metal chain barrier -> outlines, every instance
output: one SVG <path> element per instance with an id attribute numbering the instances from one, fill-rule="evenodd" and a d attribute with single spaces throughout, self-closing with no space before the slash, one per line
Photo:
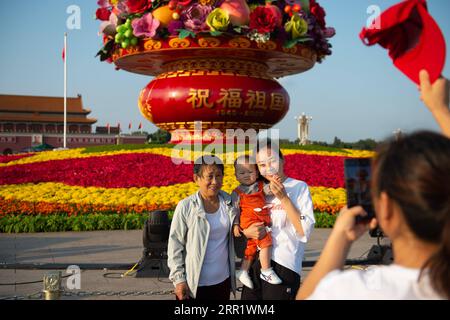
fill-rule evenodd
<path id="1" fill-rule="evenodd" d="M 61 295 L 65 297 L 97 297 L 101 296 L 114 297 L 122 297 L 129 296 L 133 297 L 142 296 L 146 296 L 150 297 L 152 296 L 171 295 L 175 294 L 173 288 L 168 290 L 162 290 L 140 291 L 63 291 Z M 43 300 L 44 296 L 44 292 L 39 292 L 24 296 L 20 296 L 20 295 L 2 298 L 0 300 Z"/>

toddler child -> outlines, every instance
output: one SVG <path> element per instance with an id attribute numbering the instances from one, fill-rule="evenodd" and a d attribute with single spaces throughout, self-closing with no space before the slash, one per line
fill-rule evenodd
<path id="1" fill-rule="evenodd" d="M 240 156 L 236 160 L 234 165 L 236 178 L 240 184 L 233 192 L 232 196 L 241 213 L 237 215 L 233 228 L 233 232 L 236 237 L 240 237 L 242 230 L 247 228 L 253 224 L 259 222 L 264 222 L 265 226 L 268 231 L 264 238 L 259 240 L 251 239 L 248 240 L 244 258 L 237 278 L 246 286 L 253 290 L 253 283 L 248 273 L 251 265 L 256 256 L 257 249 L 260 248 L 261 279 L 272 284 L 281 284 L 282 282 L 271 266 L 271 258 L 272 238 L 270 232 L 271 221 L 270 220 L 270 213 L 266 205 L 265 196 L 272 195 L 269 184 L 264 186 L 264 182 L 260 178 L 259 172 L 256 163 L 251 163 L 249 156 Z"/>

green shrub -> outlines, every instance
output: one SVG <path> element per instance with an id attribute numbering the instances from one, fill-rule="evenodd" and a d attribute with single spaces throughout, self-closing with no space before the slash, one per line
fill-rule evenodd
<path id="1" fill-rule="evenodd" d="M 11 215 L 0 217 L 0 233 L 24 233 L 47 232 L 78 231 L 113 230 L 125 230 L 142 229 L 148 216 L 147 214 L 98 214 L 74 216 L 69 216 L 65 214 L 59 215 L 51 215 L 45 216 L 41 215 L 31 216 L 19 215 L 15 216 Z"/>
<path id="2" fill-rule="evenodd" d="M 325 212 L 323 213 L 314 213 L 316 222 L 315 227 L 316 228 L 331 228 L 333 227 L 337 217 L 338 216 L 334 215 Z"/>
<path id="3" fill-rule="evenodd" d="M 69 216 L 65 214 L 51 215 L 44 216 L 42 215 L 31 216 L 21 215 L 8 215 L 0 218 L 0 233 L 25 233 L 48 232 L 77 231 L 114 230 L 129 230 L 142 229 L 148 217 L 147 213 L 142 214 L 97 214 L 73 216 Z M 326 213 L 315 213 L 316 224 L 315 225 L 316 228 L 332 228 L 337 216 Z M 174 211 L 169 211 L 169 220 L 172 219 Z"/>

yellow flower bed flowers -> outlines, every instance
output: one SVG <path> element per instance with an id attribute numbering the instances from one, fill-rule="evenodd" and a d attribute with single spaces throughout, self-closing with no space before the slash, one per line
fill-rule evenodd
<path id="1" fill-rule="evenodd" d="M 119 206 L 124 205 L 128 206 L 141 205 L 158 205 L 165 206 L 169 205 L 173 208 L 184 198 L 198 191 L 197 184 L 193 183 L 180 184 L 166 187 L 136 188 L 111 188 L 85 187 L 70 186 L 60 183 L 46 183 L 14 185 L 4 185 L 0 186 L 0 198 L 7 200 L 34 202 L 88 204 L 96 205 Z M 313 200 L 315 210 L 323 212 L 335 213 L 346 204 L 345 190 L 320 187 L 311 187 L 310 189 Z M 224 182 L 223 190 L 230 194 L 238 184 L 234 179 L 226 179 Z"/>

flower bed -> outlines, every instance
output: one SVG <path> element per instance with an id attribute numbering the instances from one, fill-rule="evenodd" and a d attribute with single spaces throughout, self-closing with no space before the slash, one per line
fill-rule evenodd
<path id="1" fill-rule="evenodd" d="M 344 176 L 343 172 L 344 168 L 344 157 L 339 157 L 297 154 L 296 154 L 286 156 L 285 171 L 287 175 L 293 178 L 304 181 L 310 186 L 321 186 L 333 188 L 344 188 Z"/>
<path id="2" fill-rule="evenodd" d="M 136 215 L 144 217 L 147 212 L 158 209 L 173 210 L 179 201 L 197 191 L 197 186 L 192 181 L 192 163 L 175 165 L 170 157 L 174 151 L 169 147 L 135 149 L 127 150 L 125 146 L 123 150 L 105 151 L 86 153 L 84 149 L 44 152 L 0 164 L 0 232 L 27 232 L 27 230 L 77 230 L 84 228 L 88 231 L 95 227 L 105 230 L 127 225 L 127 228 L 142 226 L 136 221 Z M 343 158 L 350 157 L 373 156 L 372 152 L 346 150 L 329 152 L 308 150 L 282 149 L 286 159 L 286 174 L 309 183 L 315 211 L 332 216 L 344 206 L 346 201 L 345 191 L 343 187 Z M 234 169 L 232 165 L 225 165 L 224 191 L 230 192 L 239 185 L 234 176 Z M 329 226 L 333 219 L 321 216 L 318 226 Z M 189 154 L 177 155 L 189 161 L 197 155 Z M 236 157 L 236 153 L 218 155 L 224 158 L 228 156 Z M 123 217 L 120 223 L 115 220 L 117 215 Z M 20 226 L 19 219 L 23 219 L 25 226 Z M 89 218 L 92 214 L 102 218 Z M 59 215 L 66 218 L 54 218 Z"/>
<path id="3" fill-rule="evenodd" d="M 32 156 L 34 154 L 22 154 L 18 155 L 12 155 L 0 156 L 0 164 L 4 163 L 8 163 L 14 161 L 24 158 Z"/>
<path id="4" fill-rule="evenodd" d="M 3 169 L 0 178 L 0 185 L 20 184 L 46 182 L 60 182 L 67 185 L 82 186 L 86 187 L 93 186 L 109 188 L 123 188 L 140 187 L 163 186 L 182 183 L 186 183 L 192 180 L 192 165 L 181 164 L 176 166 L 168 157 L 152 154 L 125 154 L 117 155 L 77 159 L 55 160 L 12 166 Z"/>

